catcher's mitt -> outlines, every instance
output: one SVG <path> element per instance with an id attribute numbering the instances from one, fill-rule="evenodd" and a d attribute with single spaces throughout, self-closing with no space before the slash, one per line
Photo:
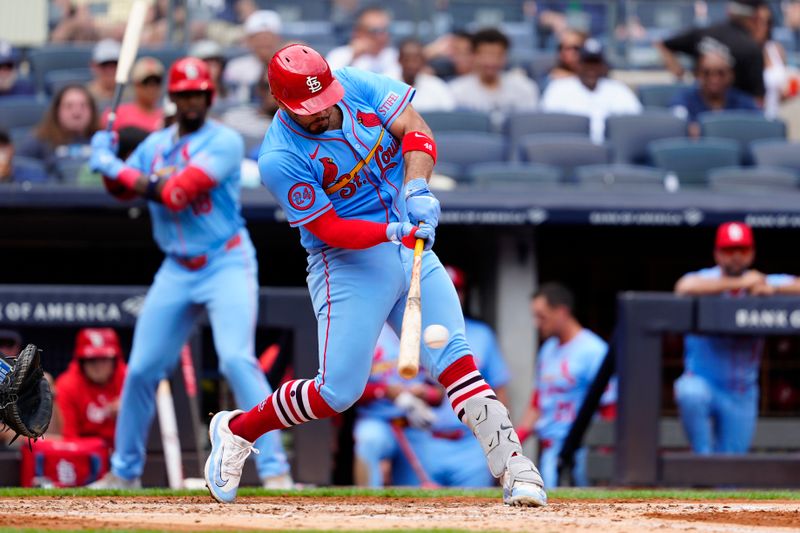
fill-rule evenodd
<path id="1" fill-rule="evenodd" d="M 33 345 L 29 343 L 16 358 L 0 355 L 0 421 L 17 434 L 12 441 L 21 435 L 35 440 L 44 434 L 49 425 L 53 407 L 53 394 L 41 368 L 40 351 Z"/>

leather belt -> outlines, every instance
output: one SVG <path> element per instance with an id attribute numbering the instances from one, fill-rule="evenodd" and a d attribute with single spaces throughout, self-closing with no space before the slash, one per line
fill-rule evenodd
<path id="1" fill-rule="evenodd" d="M 174 260 L 187 269 L 194 271 L 202 269 L 208 264 L 209 258 L 209 254 L 200 254 L 200 255 L 189 257 L 172 256 Z M 238 233 L 227 241 L 224 246 L 224 250 L 227 251 L 235 248 L 240 245 L 242 241 L 241 234 Z"/>

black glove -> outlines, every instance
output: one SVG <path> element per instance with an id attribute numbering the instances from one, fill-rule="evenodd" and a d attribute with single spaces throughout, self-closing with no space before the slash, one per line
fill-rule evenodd
<path id="1" fill-rule="evenodd" d="M 42 370 L 39 350 L 33 345 L 29 343 L 16 358 L 0 355 L 0 421 L 17 434 L 12 441 L 21 435 L 35 440 L 44 434 L 49 425 L 53 407 L 53 394 Z"/>

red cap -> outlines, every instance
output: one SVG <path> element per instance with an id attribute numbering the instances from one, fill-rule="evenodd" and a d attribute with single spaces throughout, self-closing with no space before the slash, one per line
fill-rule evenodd
<path id="1" fill-rule="evenodd" d="M 215 89 L 214 83 L 207 64 L 203 60 L 193 57 L 186 57 L 176 61 L 171 67 L 169 71 L 168 82 L 168 93 L 196 91 L 205 91 L 213 93 Z"/>
<path id="2" fill-rule="evenodd" d="M 111 328 L 84 328 L 79 331 L 77 335 L 74 355 L 76 359 L 82 360 L 104 358 L 114 358 L 121 354 L 121 349 L 118 337 L 115 331 Z"/>
<path id="3" fill-rule="evenodd" d="M 307 46 L 299 44 L 291 44 L 276 52 L 268 65 L 268 78 L 271 90 L 277 100 L 298 115 L 312 115 L 332 106 L 341 100 L 344 94 L 344 88 L 334 77 L 326 60 L 315 50 Z"/>
<path id="4" fill-rule="evenodd" d="M 719 249 L 735 247 L 741 247 L 748 248 L 754 246 L 754 240 L 751 227 L 742 222 L 728 222 L 720 225 L 717 231 L 715 247 Z"/>
<path id="5" fill-rule="evenodd" d="M 451 265 L 447 265 L 444 267 L 454 285 L 457 290 L 462 291 L 466 289 L 466 275 L 463 270 L 457 267 Z"/>

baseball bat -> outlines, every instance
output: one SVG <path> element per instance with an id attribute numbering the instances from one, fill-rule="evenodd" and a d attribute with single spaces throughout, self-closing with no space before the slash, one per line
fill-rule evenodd
<path id="1" fill-rule="evenodd" d="M 119 55 L 115 77 L 115 90 L 108 118 L 106 130 L 111 132 L 116 116 L 116 112 L 129 77 L 130 71 L 137 54 L 141 35 L 148 7 L 147 0 L 135 0 L 130 11 Z"/>
<path id="2" fill-rule="evenodd" d="M 403 425 L 401 421 L 395 420 L 391 424 L 393 432 L 403 454 L 408 461 L 419 480 L 422 488 L 437 488 L 440 486 L 431 480 L 424 468 L 415 452 L 411 446 L 403 430 Z"/>
<path id="3" fill-rule="evenodd" d="M 416 239 L 414 250 L 413 263 L 408 294 L 401 327 L 400 344 L 398 356 L 398 372 L 403 378 L 410 379 L 417 375 L 419 368 L 421 329 L 421 304 L 420 281 L 422 253 L 424 245 L 424 239 Z"/>
<path id="4" fill-rule="evenodd" d="M 204 465 L 205 461 L 204 452 L 206 439 L 205 433 L 201 428 L 201 418 L 199 410 L 199 404 L 197 382 L 192 353 L 190 345 L 186 342 L 181 351 L 181 367 L 185 386 L 189 402 L 190 414 L 194 431 L 198 469 L 200 476 L 204 471 Z"/>
<path id="5" fill-rule="evenodd" d="M 182 464 L 182 457 L 173 398 L 168 379 L 164 379 L 159 382 L 156 397 L 156 404 L 166 467 L 168 482 L 171 489 L 178 489 L 183 488 L 184 484 Z"/>

